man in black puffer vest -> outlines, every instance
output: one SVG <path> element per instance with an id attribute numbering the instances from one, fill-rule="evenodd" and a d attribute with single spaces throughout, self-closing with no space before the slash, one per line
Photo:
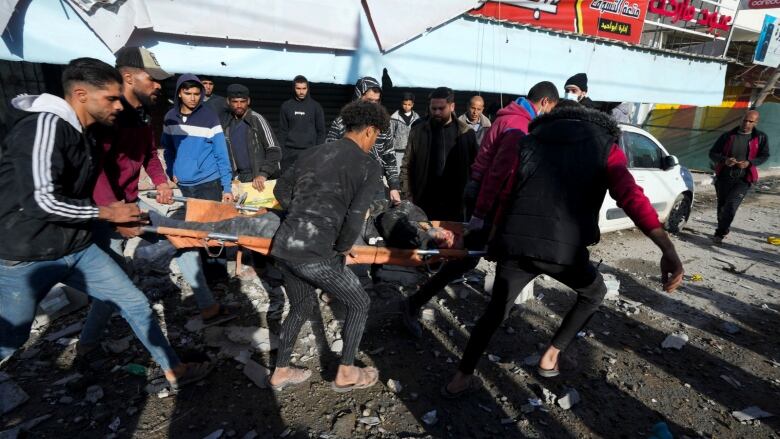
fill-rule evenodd
<path id="1" fill-rule="evenodd" d="M 602 302 L 606 289 L 602 277 L 590 261 L 587 246 L 597 243 L 600 238 L 598 223 L 599 211 L 607 191 L 634 222 L 662 251 L 661 267 L 664 290 L 672 292 L 682 281 L 683 268 L 673 245 L 662 228 L 656 213 L 627 169 L 625 156 L 617 143 L 619 128 L 608 115 L 573 104 L 560 103 L 552 113 L 538 117 L 531 124 L 529 134 L 521 140 L 518 149 L 520 158 L 512 191 L 504 212 L 498 212 L 496 233 L 489 246 L 490 254 L 498 260 L 496 277 L 489 305 L 473 330 L 455 377 L 442 390 L 444 396 L 456 397 L 481 386 L 473 373 L 493 334 L 502 322 L 523 287 L 539 274 L 546 274 L 575 290 L 578 296 L 575 304 L 565 316 L 550 345 L 540 359 L 538 373 L 546 378 L 559 375 L 558 357 L 585 325 Z"/>

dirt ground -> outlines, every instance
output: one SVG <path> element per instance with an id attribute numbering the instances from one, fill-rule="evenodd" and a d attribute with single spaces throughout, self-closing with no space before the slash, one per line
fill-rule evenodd
<path id="1" fill-rule="evenodd" d="M 453 372 L 473 324 L 489 299 L 482 286 L 495 267 L 484 260 L 465 282 L 453 284 L 429 305 L 432 311 L 422 340 L 410 340 L 398 323 L 397 301 L 412 289 L 389 284 L 373 290 L 372 309 L 359 357 L 361 363 L 378 367 L 382 382 L 371 389 L 336 395 L 330 387 L 338 359 L 328 346 L 338 337 L 340 306 L 321 303 L 322 318 L 303 328 L 296 350 L 296 363 L 315 372 L 309 383 L 277 394 L 257 386 L 243 372 L 246 359 L 271 368 L 274 357 L 261 330 L 254 344 L 232 334 L 267 326 L 278 331 L 277 289 L 254 280 L 233 279 L 213 286 L 219 300 L 241 305 L 242 317 L 215 329 L 191 331 L 186 326 L 198 308 L 178 275 L 142 270 L 137 282 L 151 295 L 173 343 L 186 358 L 205 353 L 219 361 L 212 376 L 169 397 L 147 389 L 147 378 L 128 374 L 120 366 L 133 362 L 152 367 L 149 357 L 134 337 L 124 350 L 121 340 L 132 333 L 120 316 L 113 317 L 107 337 L 119 353 L 100 353 L 87 364 L 74 364 L 72 349 L 42 338 L 85 317 L 85 310 L 67 315 L 35 334 L 21 352 L 1 369 L 30 396 L 29 400 L 0 419 L 0 432 L 41 417 L 36 425 L 28 424 L 19 437 L 251 438 L 419 437 L 482 438 L 650 437 L 652 427 L 663 420 L 675 438 L 780 438 L 780 256 L 780 248 L 766 243 L 766 236 L 780 236 L 780 179 L 765 179 L 749 194 L 724 245 L 712 246 L 709 238 L 715 226 L 714 193 L 698 192 L 688 229 L 674 240 L 686 268 L 686 281 L 678 293 L 661 292 L 657 265 L 661 254 L 636 229 L 608 234 L 592 250 L 592 259 L 620 281 L 618 300 L 607 300 L 568 352 L 573 367 L 554 380 L 537 377 L 533 355 L 540 353 L 576 296 L 550 279 L 538 279 L 533 299 L 517 307 L 498 332 L 478 369 L 485 388 L 458 401 L 441 398 L 440 388 Z M 776 416 L 739 422 L 732 413 L 754 405 Z M 688 341 L 680 350 L 661 348 L 666 336 L 675 333 L 687 334 Z M 566 411 L 555 400 L 574 388 L 582 400 Z M 78 372 L 82 376 L 66 384 L 53 384 Z M 95 398 L 94 385 L 101 387 L 102 398 Z M 243 350 L 241 362 L 232 357 Z"/>

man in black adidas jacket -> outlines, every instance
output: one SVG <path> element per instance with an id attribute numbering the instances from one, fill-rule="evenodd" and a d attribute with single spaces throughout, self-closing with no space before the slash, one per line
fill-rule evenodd
<path id="1" fill-rule="evenodd" d="M 0 361 L 7 359 L 27 340 L 38 304 L 56 283 L 62 282 L 116 307 L 163 370 L 173 388 L 202 378 L 212 369 L 209 364 L 182 364 L 152 314 L 148 300 L 116 263 L 93 242 L 91 231 L 93 221 L 98 219 L 118 224 L 138 224 L 141 213 L 136 205 L 118 202 L 108 206 L 94 206 L 92 195 L 98 172 L 98 149 L 89 128 L 96 124 L 112 125 L 122 108 L 120 88 L 122 78 L 116 69 L 101 61 L 90 58 L 79 58 L 70 62 L 61 75 L 65 99 L 49 94 L 16 97 L 11 103 L 15 108 L 31 113 L 16 124 L 5 140 L 0 165 L 0 253 Z"/>

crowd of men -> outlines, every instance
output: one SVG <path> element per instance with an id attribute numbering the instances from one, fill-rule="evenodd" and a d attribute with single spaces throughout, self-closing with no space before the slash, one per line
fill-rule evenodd
<path id="1" fill-rule="evenodd" d="M 289 362 L 299 330 L 317 308 L 317 287 L 345 305 L 344 346 L 332 390 L 343 393 L 375 385 L 380 374 L 375 368 L 354 366 L 371 300 L 355 273 L 344 264 L 365 225 L 368 207 L 374 200 L 415 203 L 431 219 L 464 222 L 466 248 L 484 250 L 499 264 L 490 301 L 472 332 L 457 370 L 441 392 L 451 399 L 481 387 L 473 370 L 521 290 L 539 274 L 547 274 L 576 291 L 577 298 L 541 357 L 537 373 L 548 378 L 560 374 L 559 357 L 601 304 L 606 291 L 602 277 L 590 260 L 587 247 L 599 241 L 598 212 L 607 192 L 660 250 L 663 289 L 673 292 L 682 281 L 683 267 L 652 206 L 627 169 L 626 157 L 618 145 L 620 131 L 613 115 L 590 108 L 586 74 L 576 74 L 564 84 L 564 100 L 553 82 L 541 82 L 499 111 L 493 121 L 484 116 L 485 100 L 475 95 L 463 115 L 456 116 L 453 90 L 440 86 L 430 94 L 425 118 L 414 111 L 415 96 L 407 92 L 391 117 L 381 104 L 382 87 L 373 77 L 363 77 L 355 83 L 354 98 L 326 130 L 322 107 L 309 96 L 309 83 L 303 75 L 293 79 L 293 97 L 281 106 L 278 138 L 264 117 L 251 109 L 250 89 L 238 83 L 227 86 L 224 97 L 215 94 L 213 79 L 185 73 L 177 79 L 172 108 L 166 113 L 159 142 L 152 127 L 148 109 L 160 99 L 160 82 L 170 77 L 145 48 L 127 47 L 118 52 L 115 67 L 89 57 L 72 60 L 62 72 L 63 98 L 49 94 L 16 97 L 11 105 L 29 114 L 16 124 L 5 141 L 0 166 L 0 282 L 0 359 L 5 360 L 27 341 L 37 305 L 58 281 L 86 292 L 93 299 L 77 348 L 81 356 L 97 348 L 110 315 L 117 309 L 158 364 L 174 389 L 202 379 L 214 368 L 213 362 L 182 363 L 160 328 L 145 296 L 124 273 L 126 239 L 141 235 L 142 210 L 155 209 L 138 198 L 138 180 L 143 167 L 154 183 L 159 204 L 173 203 L 173 183 L 187 197 L 232 203 L 234 179 L 263 191 L 268 180 L 276 180 L 274 193 L 285 214 L 272 242 L 271 255 L 282 274 L 290 310 L 281 327 L 279 347 L 269 385 L 276 391 L 305 382 L 312 373 Z M 718 237 L 723 238 L 746 188 L 756 178 L 755 166 L 767 158 L 766 136 L 753 129 L 758 113 L 749 112 L 741 129 L 722 140 L 710 154 L 730 180 L 719 184 Z M 401 321 L 413 338 L 423 335 L 418 318 L 421 308 L 450 282 L 477 266 L 477 257 L 447 261 L 417 292 L 401 301 Z M 197 250 L 180 250 L 175 257 L 194 293 L 204 324 L 217 324 L 235 317 L 235 311 L 217 302 L 207 284 Z M 164 150 L 164 165 L 158 157 L 158 145 Z"/>

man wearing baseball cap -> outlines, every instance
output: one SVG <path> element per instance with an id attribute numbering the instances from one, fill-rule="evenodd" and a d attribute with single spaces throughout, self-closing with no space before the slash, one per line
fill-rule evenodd
<path id="1" fill-rule="evenodd" d="M 113 127 L 103 129 L 95 136 L 104 153 L 101 162 L 101 170 L 92 196 L 98 206 L 107 206 L 120 202 L 145 204 L 138 198 L 138 186 L 142 166 L 151 179 L 157 191 L 157 202 L 164 204 L 173 204 L 173 192 L 158 154 L 157 136 L 151 124 L 150 110 L 157 102 L 161 95 L 161 81 L 172 76 L 161 68 L 153 53 L 142 47 L 124 47 L 116 53 L 116 67 L 123 79 L 121 101 L 123 109 L 119 114 Z M 184 251 L 177 256 L 177 262 L 185 279 L 192 287 L 204 321 L 231 318 L 214 299 L 204 276 L 197 251 Z M 95 243 L 116 261 L 121 267 L 126 268 L 124 249 L 128 239 L 140 235 L 142 231 L 138 225 L 126 226 L 100 222 L 95 227 L 93 234 Z M 78 350 L 79 354 L 86 354 L 99 345 L 99 339 L 114 309 L 113 305 L 94 300 L 80 338 Z"/>

